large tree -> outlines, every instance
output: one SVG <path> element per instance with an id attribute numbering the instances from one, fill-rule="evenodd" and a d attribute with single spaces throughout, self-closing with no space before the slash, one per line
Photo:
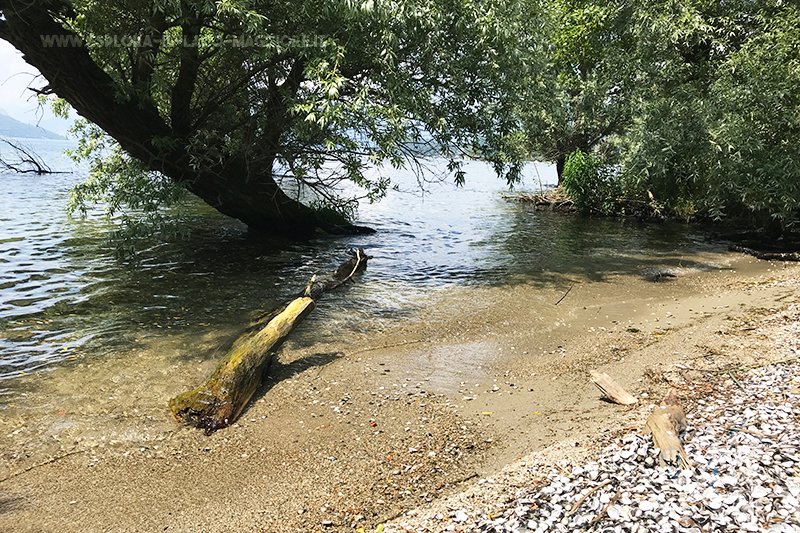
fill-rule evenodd
<path id="1" fill-rule="evenodd" d="M 354 181 L 369 197 L 381 196 L 388 183 L 383 179 L 368 179 L 364 169 L 378 163 L 405 164 L 424 152 L 444 153 L 457 180 L 463 177 L 458 163 L 464 152 L 489 158 L 513 180 L 519 163 L 512 157 L 516 125 L 512 103 L 522 66 L 518 47 L 521 2 L 496 0 L 322 1 L 305 0 L 0 0 L 0 37 L 15 46 L 46 80 L 39 93 L 53 94 L 69 103 L 88 122 L 80 153 L 92 157 L 94 188 L 126 189 L 116 197 L 144 195 L 166 180 L 195 194 L 220 211 L 263 231 L 305 236 L 316 229 L 347 232 L 346 207 L 331 188 L 344 181 Z"/>
<path id="2" fill-rule="evenodd" d="M 637 69 L 632 36 L 629 30 L 629 20 L 632 12 L 627 1 L 569 0 L 548 0 L 544 5 L 543 24 L 539 31 L 540 48 L 537 56 L 542 65 L 526 96 L 530 105 L 523 111 L 531 154 L 542 160 L 555 163 L 560 182 L 567 156 L 575 151 L 590 152 L 601 147 L 608 138 L 625 130 L 631 118 L 631 95 L 635 85 Z"/>
<path id="3" fill-rule="evenodd" d="M 662 214 L 681 217 L 733 218 L 780 234 L 800 226 L 800 166 L 798 162 L 800 99 L 800 8 L 797 3 L 778 0 L 634 0 L 622 2 L 596 2 L 592 0 L 553 0 L 548 3 L 548 67 L 537 99 L 545 104 L 526 114 L 532 152 L 556 162 L 574 150 L 567 162 L 564 184 L 577 203 L 590 211 L 624 210 L 646 205 Z M 602 145 L 613 147 L 612 158 L 596 157 Z"/>

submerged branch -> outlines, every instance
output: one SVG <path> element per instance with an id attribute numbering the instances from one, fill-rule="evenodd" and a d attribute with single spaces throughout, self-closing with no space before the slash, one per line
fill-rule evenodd
<path id="1" fill-rule="evenodd" d="M 54 171 L 45 163 L 43 159 L 30 148 L 6 139 L 0 139 L 1 142 L 11 148 L 14 153 L 15 160 L 7 159 L 0 155 L 0 170 L 4 170 L 15 173 L 43 175 L 47 174 L 66 173 Z"/>

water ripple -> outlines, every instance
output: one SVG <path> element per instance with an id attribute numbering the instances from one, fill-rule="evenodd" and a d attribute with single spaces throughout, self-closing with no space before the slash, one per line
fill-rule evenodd
<path id="1" fill-rule="evenodd" d="M 81 172 L 35 178 L 3 174 L 0 185 L 0 378 L 10 378 L 76 357 L 98 357 L 115 350 L 136 348 L 137 338 L 168 331 L 200 334 L 212 327 L 243 325 L 258 312 L 270 308 L 297 291 L 312 274 L 327 270 L 345 248 L 363 245 L 374 258 L 363 280 L 343 293 L 333 293 L 319 306 L 317 335 L 338 336 L 344 326 L 361 332 L 379 327 L 383 321 L 402 320 L 435 288 L 458 284 L 501 284 L 519 280 L 544 282 L 553 273 L 594 276 L 598 273 L 631 269 L 640 257 L 699 243 L 682 228 L 669 229 L 541 215 L 501 199 L 504 186 L 483 164 L 468 163 L 468 188 L 457 188 L 449 183 L 432 184 L 428 195 L 394 192 L 381 203 L 362 206 L 361 222 L 379 229 L 378 234 L 297 244 L 276 251 L 250 235 L 240 223 L 223 217 L 198 203 L 186 212 L 186 224 L 192 231 L 191 239 L 146 242 L 136 261 L 118 259 L 109 238 L 115 227 L 105 219 L 69 220 L 64 210 L 69 188 L 81 178 Z M 36 148 L 45 158 L 57 159 L 65 143 L 40 141 Z M 398 171 L 394 178 L 405 190 L 414 191 L 415 178 Z M 355 312 L 342 314 L 343 305 Z"/>

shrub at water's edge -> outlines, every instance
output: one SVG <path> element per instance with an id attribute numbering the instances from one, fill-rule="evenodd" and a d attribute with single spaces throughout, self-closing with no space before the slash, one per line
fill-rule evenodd
<path id="1" fill-rule="evenodd" d="M 550 62 L 552 69 L 542 71 L 540 101 L 559 103 L 551 107 L 529 105 L 526 123 L 532 157 L 558 164 L 562 190 L 582 213 L 718 221 L 766 231 L 772 238 L 798 231 L 800 216 L 800 5 L 778 1 L 722 4 L 693 2 L 671 3 L 631 2 L 610 11 L 607 3 L 591 1 L 572 3 L 545 3 L 555 11 L 544 34 L 550 45 L 543 48 L 557 54 Z M 568 46 L 575 35 L 583 36 L 587 46 Z M 567 125 L 554 134 L 554 123 Z"/>
<path id="2" fill-rule="evenodd" d="M 599 157 L 577 150 L 569 155 L 566 160 L 562 177 L 561 185 L 566 193 L 573 201 L 577 210 L 583 213 L 595 213 L 610 214 L 616 211 L 615 202 L 620 196 L 618 179 L 609 165 L 605 165 Z"/>

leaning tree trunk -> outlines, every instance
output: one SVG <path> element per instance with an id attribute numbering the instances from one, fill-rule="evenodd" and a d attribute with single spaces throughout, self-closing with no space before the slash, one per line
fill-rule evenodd
<path id="1" fill-rule="evenodd" d="M 95 62 L 78 35 L 59 21 L 70 18 L 71 7 L 67 0 L 32 2 L 0 0 L 0 39 L 6 40 L 22 53 L 25 61 L 38 69 L 48 83 L 40 94 L 55 94 L 66 101 L 83 117 L 95 124 L 117 141 L 126 152 L 143 163 L 148 170 L 156 171 L 179 183 L 224 214 L 241 220 L 253 229 L 283 236 L 306 238 L 318 229 L 331 233 L 363 233 L 371 230 L 348 224 L 345 218 L 332 213 L 321 214 L 287 195 L 275 182 L 270 164 L 262 164 L 254 168 L 244 162 L 247 158 L 242 154 L 232 154 L 223 161 L 197 169 L 187 152 L 188 140 L 191 135 L 191 98 L 197 84 L 196 64 L 189 60 L 181 63 L 181 70 L 172 92 L 171 112 L 168 120 L 154 104 L 146 89 L 134 90 L 126 83 L 114 79 Z M 189 48 L 185 53 L 190 59 L 196 50 Z M 45 45 L 45 37 L 55 44 Z M 59 41 L 69 45 L 60 46 Z"/>
<path id="2" fill-rule="evenodd" d="M 352 250 L 352 257 L 341 265 L 327 280 L 318 281 L 314 275 L 301 295 L 262 318 L 249 331 L 237 339 L 205 383 L 170 400 L 169 405 L 171 411 L 178 420 L 204 429 L 209 433 L 228 426 L 238 418 L 253 396 L 261 383 L 262 378 L 272 359 L 273 351 L 288 335 L 292 330 L 313 308 L 316 300 L 324 294 L 344 284 L 366 268 L 368 257 L 362 249 Z"/>
<path id="3" fill-rule="evenodd" d="M 343 216 L 331 211 L 320 211 L 311 208 L 284 192 L 274 179 L 271 158 L 263 157 L 261 164 L 262 168 L 254 168 L 241 157 L 231 156 L 217 166 L 203 170 L 186 179 L 183 167 L 172 165 L 165 171 L 170 177 L 185 184 L 186 188 L 222 213 L 242 221 L 254 230 L 294 238 L 309 238 L 317 229 L 330 234 L 352 234 L 371 233 L 371 229 L 351 224 Z"/>
<path id="4" fill-rule="evenodd" d="M 566 159 L 566 155 L 559 155 L 556 160 L 557 184 L 557 185 L 561 185 Z"/>

